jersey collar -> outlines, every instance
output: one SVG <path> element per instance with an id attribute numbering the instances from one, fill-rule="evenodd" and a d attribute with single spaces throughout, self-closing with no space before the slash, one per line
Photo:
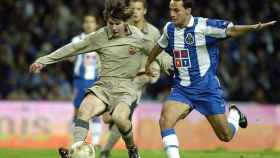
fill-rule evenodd
<path id="1" fill-rule="evenodd" d="M 113 39 L 113 34 L 109 28 L 107 27 L 106 27 L 108 39 L 111 40 L 109 39 Z M 126 35 L 128 36 L 132 34 L 131 30 L 129 26 L 129 25 L 124 26 L 126 27 Z"/>
<path id="2" fill-rule="evenodd" d="M 194 17 L 192 16 L 191 15 L 190 20 L 186 27 L 193 27 L 194 23 Z"/>

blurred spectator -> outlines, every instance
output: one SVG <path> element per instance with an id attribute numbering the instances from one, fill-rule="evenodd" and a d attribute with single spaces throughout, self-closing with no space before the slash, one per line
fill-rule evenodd
<path id="1" fill-rule="evenodd" d="M 28 65 L 33 61 L 35 57 L 45 54 L 67 43 L 72 37 L 80 32 L 80 26 L 83 14 L 94 7 L 99 9 L 101 17 L 103 8 L 103 0 L 74 0 L 70 1 L 64 0 L 46 0 L 42 1 L 32 0 L 12 1 L 14 0 L 0 0 L 0 7 L 0 99 L 24 99 L 68 100 L 72 97 L 70 93 L 72 80 L 72 64 L 68 62 L 54 65 L 40 76 L 28 74 Z M 273 27 L 271 31 L 267 31 L 260 33 L 251 34 L 241 39 L 231 40 L 226 42 L 221 45 L 221 57 L 219 71 L 219 75 L 222 85 L 225 90 L 225 98 L 235 101 L 280 102 L 280 45 L 278 44 L 280 40 L 280 31 Z M 235 19 L 234 23 L 240 24 L 274 20 L 280 15 L 280 1 L 264 0 L 250 0 L 246 1 L 242 0 L 212 0 L 211 3 L 206 0 L 196 0 L 195 7 L 193 11 L 195 16 L 216 17 L 222 19 Z M 156 0 L 148 0 L 149 10 L 147 18 L 150 21 L 157 27 L 162 28 L 168 19 L 168 1 Z M 166 76 L 163 76 L 158 83 L 149 88 L 145 98 L 153 99 L 164 98 L 170 86 L 169 82 L 165 80 Z"/>

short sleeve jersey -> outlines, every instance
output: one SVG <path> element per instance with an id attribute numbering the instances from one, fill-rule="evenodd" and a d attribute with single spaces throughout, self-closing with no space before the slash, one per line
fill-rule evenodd
<path id="1" fill-rule="evenodd" d="M 221 20 L 209 19 L 201 17 L 192 17 L 187 27 L 180 28 L 176 27 L 174 23 L 170 22 L 167 23 L 164 28 L 164 31 L 161 37 L 158 41 L 159 46 L 161 47 L 173 57 L 173 61 L 175 69 L 175 84 L 182 87 L 187 87 L 193 90 L 210 89 L 219 86 L 218 80 L 216 78 L 216 74 L 218 62 L 219 52 L 218 48 L 217 43 L 223 39 L 227 38 L 226 31 L 227 28 L 233 25 L 230 21 Z"/>

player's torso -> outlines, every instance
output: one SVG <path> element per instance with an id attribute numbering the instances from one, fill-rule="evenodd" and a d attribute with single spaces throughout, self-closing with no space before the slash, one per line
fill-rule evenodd
<path id="1" fill-rule="evenodd" d="M 140 42 L 143 41 L 139 38 L 127 37 L 122 37 L 124 38 L 108 39 L 104 39 L 102 48 L 101 48 L 97 50 L 102 64 L 101 69 L 101 77 L 104 76 L 108 76 L 126 78 L 131 78 L 135 77 L 139 70 L 141 66 L 142 60 L 146 55 L 143 54 L 143 43 Z"/>
<path id="2" fill-rule="evenodd" d="M 179 85 L 185 87 L 207 88 L 215 86 L 216 88 L 217 84 L 213 84 L 208 82 L 217 82 L 215 78 L 215 67 L 212 63 L 217 63 L 217 58 L 215 57 L 217 52 L 209 50 L 207 43 L 207 38 L 204 33 L 204 30 L 207 23 L 199 22 L 198 18 L 194 18 L 194 23 L 192 27 L 176 28 L 174 24 L 170 24 L 168 27 L 168 33 L 169 41 L 168 52 L 173 56 L 175 69 L 175 82 Z"/>

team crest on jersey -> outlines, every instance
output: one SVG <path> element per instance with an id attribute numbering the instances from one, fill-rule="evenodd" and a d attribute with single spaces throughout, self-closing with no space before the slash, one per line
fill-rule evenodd
<path id="1" fill-rule="evenodd" d="M 185 43 L 189 45 L 192 45 L 194 42 L 194 38 L 192 34 L 191 33 L 187 33 L 186 37 L 185 38 Z"/>

